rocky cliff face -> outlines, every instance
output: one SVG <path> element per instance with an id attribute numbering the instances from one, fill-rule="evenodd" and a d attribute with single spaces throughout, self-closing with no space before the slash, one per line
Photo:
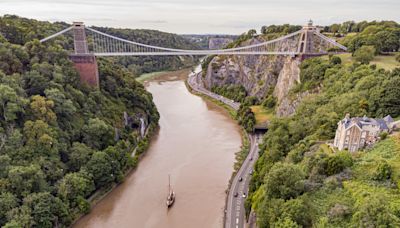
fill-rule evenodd
<path id="1" fill-rule="evenodd" d="M 299 95 L 294 98 L 288 96 L 289 92 L 296 84 L 300 82 L 300 71 L 299 67 L 300 61 L 296 58 L 280 56 L 216 56 L 209 64 L 205 78 L 205 86 L 209 89 L 214 86 L 219 86 L 232 84 L 237 85 L 243 85 L 250 96 L 255 96 L 262 100 L 271 88 L 275 89 L 273 95 L 277 98 L 278 104 L 276 110 L 278 116 L 288 116 L 293 114 L 303 95 Z M 261 40 L 253 39 L 241 45 L 249 45 L 264 42 Z"/>

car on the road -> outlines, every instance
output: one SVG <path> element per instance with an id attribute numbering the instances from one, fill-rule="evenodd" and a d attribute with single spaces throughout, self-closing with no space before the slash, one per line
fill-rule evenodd
<path id="1" fill-rule="evenodd" d="M 253 159 L 253 157 L 250 157 L 250 161 L 254 160 Z"/>
<path id="2" fill-rule="evenodd" d="M 237 197 L 238 196 L 238 192 L 237 191 L 234 195 L 234 197 Z"/>
<path id="3" fill-rule="evenodd" d="M 249 174 L 252 175 L 253 174 L 253 170 L 250 170 Z"/>
<path id="4" fill-rule="evenodd" d="M 241 176 L 239 179 L 239 181 L 240 183 L 243 179 Z"/>
<path id="5" fill-rule="evenodd" d="M 243 193 L 242 197 L 245 198 L 246 198 L 246 193 Z"/>

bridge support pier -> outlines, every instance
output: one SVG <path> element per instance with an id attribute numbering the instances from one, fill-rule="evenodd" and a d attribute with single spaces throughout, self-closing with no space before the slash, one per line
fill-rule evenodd
<path id="1" fill-rule="evenodd" d="M 74 22 L 72 31 L 74 35 L 74 47 L 75 53 L 70 55 L 70 59 L 74 64 L 75 68 L 76 68 L 80 75 L 81 82 L 94 87 L 99 87 L 99 78 L 98 67 L 95 55 L 89 53 L 84 24 L 81 22 Z"/>
<path id="2" fill-rule="evenodd" d="M 74 64 L 74 66 L 78 72 L 80 76 L 80 79 L 81 83 L 86 84 L 90 86 L 97 87 L 99 87 L 99 80 L 98 67 L 97 63 L 96 58 L 93 54 L 73 54 L 75 55 L 70 55 L 70 59 Z"/>

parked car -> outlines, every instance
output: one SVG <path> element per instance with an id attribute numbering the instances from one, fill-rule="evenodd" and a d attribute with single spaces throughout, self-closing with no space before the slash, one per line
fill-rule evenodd
<path id="1" fill-rule="evenodd" d="M 237 197 L 238 196 L 238 192 L 237 191 L 234 195 L 234 197 Z"/>

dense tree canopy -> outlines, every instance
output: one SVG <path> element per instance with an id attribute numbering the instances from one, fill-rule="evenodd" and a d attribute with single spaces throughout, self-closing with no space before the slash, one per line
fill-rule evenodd
<path id="1" fill-rule="evenodd" d="M 125 173 L 136 163 L 140 152 L 133 158 L 131 154 L 136 147 L 141 153 L 149 140 L 139 137 L 140 118 L 145 119 L 150 133 L 156 127 L 159 116 L 150 94 L 145 91 L 144 87 L 135 81 L 134 76 L 129 70 L 109 59 L 99 59 L 100 89 L 91 88 L 79 83 L 79 77 L 68 57 L 69 39 L 61 37 L 43 45 L 37 40 L 68 26 L 63 23 L 49 23 L 9 16 L 0 17 L 0 109 L 0 226 L 9 227 L 67 227 L 80 213 L 87 213 L 90 209 L 90 204 L 87 199 L 97 190 L 110 188 L 114 183 L 121 182 Z M 133 125 L 124 126 L 124 111 L 132 118 Z M 170 35 L 170 40 L 174 40 L 174 35 Z"/>

